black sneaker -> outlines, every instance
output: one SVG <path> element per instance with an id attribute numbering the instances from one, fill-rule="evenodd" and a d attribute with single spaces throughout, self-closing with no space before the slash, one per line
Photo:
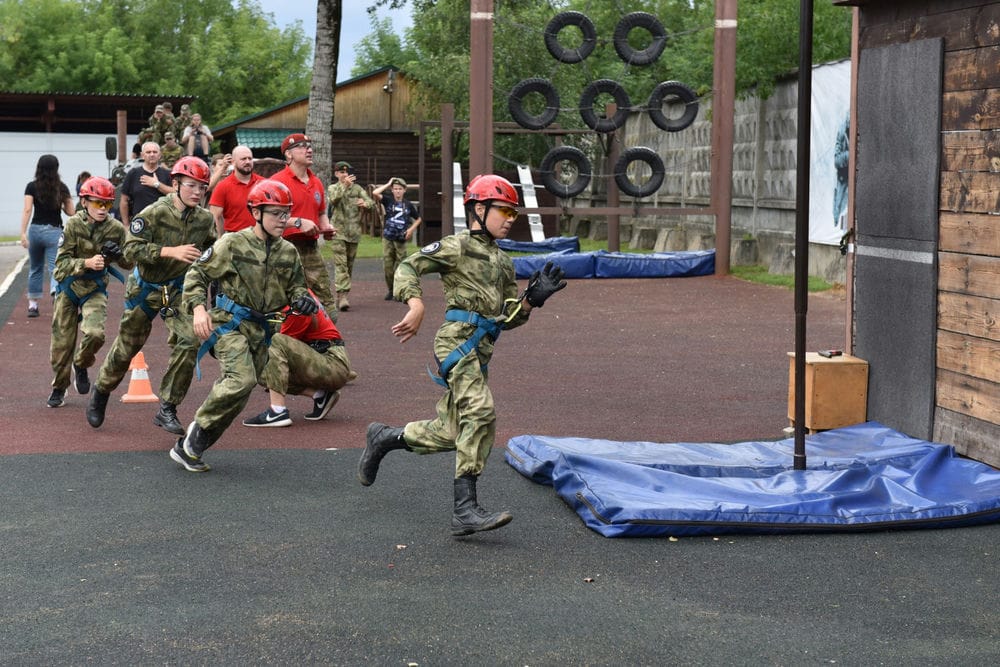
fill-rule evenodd
<path id="1" fill-rule="evenodd" d="M 389 292 L 387 292 L 384 298 L 385 301 L 390 301 L 394 300 L 393 294 L 390 290 Z"/>
<path id="2" fill-rule="evenodd" d="M 288 409 L 280 412 L 274 412 L 269 408 L 255 417 L 246 419 L 242 422 L 244 426 L 253 427 L 286 427 L 292 424 Z"/>
<path id="3" fill-rule="evenodd" d="M 176 444 L 170 451 L 170 457 L 176 462 L 183 466 L 187 471 L 194 472 L 206 472 L 210 470 L 210 466 L 199 459 L 195 459 L 188 456 L 182 449 L 181 444 L 183 438 L 179 438 Z"/>
<path id="4" fill-rule="evenodd" d="M 51 393 L 47 401 L 47 406 L 51 408 L 56 408 L 64 405 L 65 390 L 63 389 L 53 388 Z"/>
<path id="5" fill-rule="evenodd" d="M 338 390 L 333 392 L 326 392 L 319 398 L 314 398 L 314 408 L 312 412 L 303 417 L 308 420 L 321 420 L 325 418 L 334 405 L 339 401 L 340 393 Z"/>
<path id="6" fill-rule="evenodd" d="M 89 394 L 91 386 L 87 369 L 79 367 L 74 364 L 73 367 L 73 383 L 76 390 L 80 395 Z"/>
<path id="7" fill-rule="evenodd" d="M 31 307 L 29 306 L 27 314 L 28 318 L 35 318 L 39 317 L 39 310 L 37 306 Z"/>

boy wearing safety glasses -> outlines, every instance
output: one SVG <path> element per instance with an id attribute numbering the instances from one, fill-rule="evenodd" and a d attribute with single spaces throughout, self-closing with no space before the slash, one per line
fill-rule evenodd
<path id="1" fill-rule="evenodd" d="M 194 334 L 190 315 L 181 311 L 180 306 L 184 277 L 188 269 L 215 240 L 215 224 L 211 213 L 200 206 L 209 182 L 209 168 L 202 159 L 186 156 L 177 161 L 171 172 L 174 187 L 169 193 L 148 206 L 131 219 L 122 252 L 127 260 L 135 263 L 135 270 L 128 276 L 125 293 L 126 301 L 117 336 L 104 361 L 93 387 L 86 415 L 89 424 L 96 429 L 103 424 L 110 394 L 121 382 L 129 369 L 132 358 L 142 349 L 150 334 L 155 318 L 162 318 L 169 332 L 168 342 L 171 354 L 160 384 L 160 408 L 153 419 L 153 424 L 180 436 L 185 430 L 178 419 L 176 409 L 187 394 L 194 372 L 198 342 Z"/>
<path id="2" fill-rule="evenodd" d="M 108 273 L 123 282 L 123 276 L 110 265 L 114 262 L 127 269 L 133 264 L 120 256 L 125 237 L 124 225 L 109 214 L 115 200 L 115 188 L 107 178 L 91 177 L 81 185 L 79 194 L 82 208 L 65 223 L 58 245 L 54 275 L 58 285 L 53 310 L 50 361 L 54 374 L 48 407 L 56 408 L 63 405 L 66 391 L 71 382 L 79 394 L 87 395 L 90 391 L 88 370 L 95 362 L 95 355 L 105 343 Z M 78 330 L 82 331 L 77 348 Z"/>

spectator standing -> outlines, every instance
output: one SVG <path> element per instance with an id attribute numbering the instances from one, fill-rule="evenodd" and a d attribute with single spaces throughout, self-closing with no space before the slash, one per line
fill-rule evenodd
<path id="1" fill-rule="evenodd" d="M 451 525 L 454 537 L 502 527 L 513 519 L 509 512 L 489 512 L 478 505 L 476 483 L 484 468 L 495 438 L 496 414 L 492 395 L 487 384 L 487 368 L 500 332 L 525 324 L 533 308 L 541 307 L 547 298 L 566 285 L 560 268 L 547 264 L 544 270 L 534 274 L 522 295 L 518 295 L 513 262 L 495 242 L 506 237 L 517 216 L 518 194 L 509 181 L 496 175 L 484 175 L 471 179 L 464 196 L 469 231 L 449 236 L 426 246 L 402 262 L 394 278 L 394 296 L 410 307 L 403 319 L 392 327 L 392 332 L 404 343 L 418 334 L 424 314 L 420 277 L 428 273 L 440 273 L 448 310 L 434 340 L 434 353 L 439 362 L 439 381 L 446 389 L 437 406 L 436 419 L 411 422 L 401 429 L 374 422 L 368 426 L 365 449 L 359 461 L 358 479 L 365 487 L 374 483 L 381 459 L 391 450 L 404 449 L 420 454 L 455 451 L 454 510 Z"/>
<path id="2" fill-rule="evenodd" d="M 123 223 L 128 227 L 132 217 L 150 205 L 162 196 L 171 192 L 171 171 L 159 166 L 161 151 L 159 144 L 149 141 L 142 145 L 142 162 L 139 167 L 131 169 L 126 175 L 121 187 L 121 193 L 120 210 Z"/>
<path id="3" fill-rule="evenodd" d="M 290 304 L 293 310 L 307 316 L 317 313 L 319 307 L 306 290 L 303 271 L 296 249 L 281 236 L 289 220 L 292 196 L 287 186 L 272 180 L 262 180 L 251 190 L 248 202 L 255 219 L 254 227 L 225 235 L 193 264 L 185 277 L 183 310 L 192 316 L 194 333 L 203 341 L 202 350 L 214 347 L 220 366 L 220 375 L 184 434 L 170 451 L 170 457 L 190 472 L 206 472 L 210 467 L 201 460 L 204 451 L 213 445 L 243 409 L 267 362 L 272 332 L 271 315 Z M 219 294 L 212 305 L 209 293 L 212 282 L 218 282 Z"/>
<path id="4" fill-rule="evenodd" d="M 58 158 L 52 154 L 41 155 L 36 165 L 35 177 L 25 187 L 21 226 L 20 244 L 29 252 L 29 271 L 27 292 L 28 302 L 28 318 L 39 317 L 39 301 L 43 295 L 43 282 L 46 269 L 49 275 L 49 293 L 54 296 L 56 288 L 54 276 L 55 261 L 62 228 L 61 212 L 71 217 L 75 212 L 73 198 L 67 185 L 60 180 Z"/>
<path id="5" fill-rule="evenodd" d="M 155 107 L 154 112 L 148 119 L 148 126 L 146 129 L 146 136 L 141 138 L 146 141 L 153 141 L 160 145 L 164 142 L 164 136 L 167 131 L 172 131 L 174 124 L 174 118 L 172 113 L 168 114 L 163 104 L 159 104 Z"/>
<path id="6" fill-rule="evenodd" d="M 209 128 L 202 123 L 202 116 L 196 113 L 191 115 L 191 122 L 185 129 L 181 141 L 186 155 L 198 157 L 209 163 L 210 151 L 210 143 L 214 138 Z"/>
<path id="7" fill-rule="evenodd" d="M 358 246 L 361 236 L 361 221 L 362 209 L 371 209 L 375 204 L 365 189 L 356 183 L 356 174 L 350 164 L 341 160 L 335 164 L 335 175 L 339 181 L 328 188 L 328 200 L 331 213 L 331 223 L 336 230 L 336 236 L 331 240 L 335 270 L 336 296 L 338 307 L 341 311 L 349 310 L 349 294 L 351 287 L 351 280 Z"/>
<path id="8" fill-rule="evenodd" d="M 56 260 L 55 277 L 58 283 L 53 309 L 50 362 L 54 375 L 51 394 L 46 405 L 53 408 L 63 405 L 66 390 L 71 381 L 79 394 L 85 395 L 90 392 L 89 368 L 94 365 L 96 354 L 105 343 L 108 272 L 120 280 L 125 280 L 110 264 L 116 262 L 128 269 L 133 265 L 120 257 L 125 238 L 125 227 L 109 213 L 115 197 L 115 189 L 110 181 L 102 177 L 91 177 L 83 183 L 80 190 L 81 210 L 66 221 Z M 78 327 L 83 335 L 78 337 Z"/>
<path id="9" fill-rule="evenodd" d="M 281 148 L 287 164 L 286 168 L 275 174 L 272 178 L 285 184 L 291 192 L 293 202 L 291 212 L 294 224 L 286 226 L 284 237 L 293 244 L 299 252 L 305 274 L 306 285 L 316 296 L 332 319 L 336 322 L 336 302 L 331 287 L 331 277 L 318 247 L 318 240 L 320 233 L 328 240 L 334 238 L 336 231 L 330 224 L 326 206 L 325 189 L 321 181 L 310 169 L 313 159 L 311 141 L 307 135 L 295 132 L 284 139 Z"/>
<path id="10" fill-rule="evenodd" d="M 182 104 L 179 113 L 176 117 L 174 131 L 177 136 L 183 137 L 185 128 L 190 125 L 191 118 L 190 105 L 188 104 Z"/>
<path id="11" fill-rule="evenodd" d="M 304 417 L 307 421 L 324 419 L 340 397 L 340 389 L 357 375 L 352 371 L 342 336 L 334 323 L 321 307 L 315 315 L 301 315 L 288 308 L 279 333 L 272 338 L 267 363 L 261 375 L 261 383 L 269 389 L 270 407 L 258 415 L 243 421 L 245 427 L 279 427 L 292 425 L 286 401 L 287 394 L 311 396 L 314 409 Z"/>
<path id="12" fill-rule="evenodd" d="M 256 223 L 252 213 L 247 205 L 249 194 L 255 185 L 265 179 L 253 171 L 254 161 L 252 150 L 246 146 L 241 145 L 234 148 L 232 154 L 232 173 L 221 180 L 212 192 L 208 207 L 215 221 L 217 236 L 221 238 L 224 232 L 235 232 L 255 225 Z"/>
<path id="13" fill-rule="evenodd" d="M 422 222 L 416 207 L 405 196 L 407 185 L 403 178 L 393 177 L 388 182 L 373 189 L 373 195 L 381 197 L 382 206 L 385 212 L 382 236 L 384 274 L 387 287 L 386 300 L 393 300 L 393 281 L 395 272 L 401 262 L 407 255 L 407 243 L 412 240 L 415 230 Z"/>
<path id="14" fill-rule="evenodd" d="M 208 165 L 195 157 L 182 157 L 175 165 L 171 173 L 175 186 L 173 191 L 139 212 L 130 223 L 123 250 L 124 258 L 136 266 L 126 282 L 125 295 L 126 299 L 118 333 L 102 365 L 93 387 L 87 411 L 87 421 L 94 429 L 102 426 L 110 393 L 118 386 L 128 371 L 131 360 L 143 347 L 151 332 L 153 321 L 159 314 L 169 331 L 170 358 L 160 384 L 160 408 L 153 420 L 154 424 L 180 436 L 185 430 L 177 418 L 176 409 L 186 396 L 194 371 L 198 346 L 189 313 L 180 308 L 184 277 L 189 267 L 215 240 L 213 220 L 210 213 L 199 206 L 209 180 Z"/>
<path id="15" fill-rule="evenodd" d="M 164 133 L 164 141 L 161 147 L 161 158 L 162 164 L 167 170 L 171 169 L 176 162 L 182 155 L 182 147 L 177 143 L 175 135 L 173 131 L 168 131 Z"/>

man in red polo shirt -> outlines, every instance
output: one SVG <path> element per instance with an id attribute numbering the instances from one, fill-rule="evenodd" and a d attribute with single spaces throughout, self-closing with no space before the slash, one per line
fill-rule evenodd
<path id="1" fill-rule="evenodd" d="M 211 195 L 209 209 L 215 221 L 217 237 L 221 237 L 224 232 L 234 232 L 246 228 L 253 227 L 256 223 L 247 205 L 249 193 L 255 184 L 264 178 L 253 172 L 253 155 L 250 147 L 239 145 L 232 150 L 232 160 L 233 172 L 218 183 Z"/>
<path id="2" fill-rule="evenodd" d="M 309 168 L 313 163 L 313 153 L 309 137 L 301 133 L 293 133 L 284 139 L 281 148 L 287 164 L 286 168 L 270 177 L 285 184 L 291 190 L 293 202 L 290 219 L 283 236 L 298 249 L 305 275 L 306 285 L 318 298 L 332 319 L 336 321 L 336 302 L 331 286 L 331 276 L 318 248 L 318 240 L 320 233 L 327 239 L 332 239 L 336 232 L 330 223 L 327 211 L 325 189 L 321 181 Z"/>

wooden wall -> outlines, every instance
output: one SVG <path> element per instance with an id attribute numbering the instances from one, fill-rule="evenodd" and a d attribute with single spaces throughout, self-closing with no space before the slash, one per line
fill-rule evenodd
<path id="1" fill-rule="evenodd" d="M 938 266 L 937 365 L 934 440 L 954 444 L 961 453 L 1000 466 L 1000 3 L 977 0 L 912 0 L 908 2 L 870 2 L 860 3 L 860 50 L 870 48 L 934 37 L 944 38 L 944 87 L 940 100 L 913 100 L 917 103 L 942 104 L 941 156 Z"/>

